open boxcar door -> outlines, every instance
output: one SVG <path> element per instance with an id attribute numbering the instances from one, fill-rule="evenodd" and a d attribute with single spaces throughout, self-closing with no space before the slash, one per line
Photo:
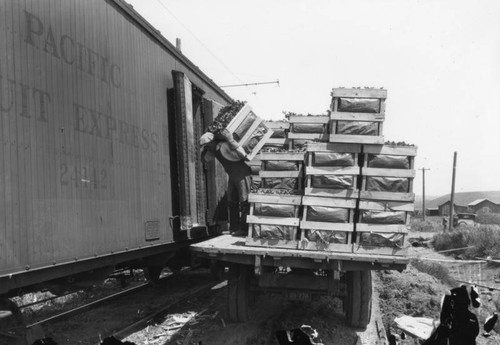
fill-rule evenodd
<path id="1" fill-rule="evenodd" d="M 198 140 L 205 126 L 202 111 L 202 99 L 203 91 L 192 84 L 185 74 L 177 71 L 173 71 L 174 89 L 169 91 L 169 130 L 172 173 L 172 184 L 173 216 L 170 222 L 174 232 L 174 240 L 188 239 L 207 236 L 208 232 L 207 223 L 207 192 L 206 173 L 200 161 L 199 144 Z"/>

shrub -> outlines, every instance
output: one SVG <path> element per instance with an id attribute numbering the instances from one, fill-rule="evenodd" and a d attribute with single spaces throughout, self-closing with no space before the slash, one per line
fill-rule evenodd
<path id="1" fill-rule="evenodd" d="M 490 213 L 488 214 L 481 214 L 477 216 L 476 221 L 481 224 L 491 224 L 500 225 L 500 214 L 496 213 Z"/>
<path id="2" fill-rule="evenodd" d="M 442 217 L 426 217 L 427 218 L 424 222 L 422 218 L 412 218 L 411 221 L 411 230 L 413 231 L 426 232 L 438 232 L 443 230 Z"/>
<path id="3" fill-rule="evenodd" d="M 449 286 L 456 286 L 457 283 L 451 276 L 448 269 L 439 263 L 422 261 L 417 259 L 411 260 L 411 265 L 416 268 L 420 272 L 428 274 L 434 277 L 443 283 Z"/>
<path id="4" fill-rule="evenodd" d="M 474 259 L 478 257 L 485 257 L 490 256 L 495 258 L 500 256 L 500 227 L 493 225 L 481 225 L 478 227 L 463 227 L 450 232 L 442 232 L 435 235 L 432 240 L 431 243 L 436 251 L 440 251 L 459 248 L 470 247 L 470 248 L 454 252 L 453 253 L 454 255 L 461 254 L 464 259 Z"/>

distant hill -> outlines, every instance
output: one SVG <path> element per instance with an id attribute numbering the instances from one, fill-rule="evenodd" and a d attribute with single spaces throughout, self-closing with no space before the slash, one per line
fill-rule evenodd
<path id="1" fill-rule="evenodd" d="M 422 208 L 422 195 L 415 195 L 415 209 L 417 210 L 421 210 Z M 425 207 L 427 208 L 429 207 L 428 204 L 433 200 L 437 198 L 438 198 L 438 196 L 432 195 L 426 195 L 426 203 Z"/>
<path id="2" fill-rule="evenodd" d="M 474 201 L 480 199 L 487 199 L 495 203 L 500 204 L 500 191 L 481 191 L 477 192 L 461 192 L 455 193 L 454 202 L 456 205 L 465 206 Z M 426 208 L 436 208 L 450 199 L 450 194 L 446 194 L 446 195 L 436 198 L 428 202 L 426 200 Z"/>

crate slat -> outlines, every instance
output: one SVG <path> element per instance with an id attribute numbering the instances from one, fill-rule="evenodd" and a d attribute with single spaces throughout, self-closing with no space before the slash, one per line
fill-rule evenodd
<path id="1" fill-rule="evenodd" d="M 262 152 L 261 155 L 261 160 L 264 161 L 281 161 L 279 160 L 288 161 L 304 161 L 305 156 L 305 152 Z"/>
<path id="2" fill-rule="evenodd" d="M 409 156 L 417 156 L 417 146 L 406 146 L 384 145 L 370 145 L 368 144 L 363 146 L 363 153 L 374 154 L 394 155 Z"/>
<path id="3" fill-rule="evenodd" d="M 300 205 L 302 200 L 302 196 L 298 195 L 271 195 L 273 194 L 268 195 L 262 194 L 250 193 L 248 201 L 253 202 L 279 204 L 283 204 Z"/>
<path id="4" fill-rule="evenodd" d="M 304 196 L 320 197 L 343 198 L 357 199 L 359 196 L 359 190 L 355 189 L 350 190 L 342 189 L 328 189 L 322 188 L 306 187 L 304 190 Z"/>
<path id="5" fill-rule="evenodd" d="M 330 136 L 326 133 L 296 133 L 292 132 L 288 133 L 288 139 L 310 140 L 322 140 L 327 141 L 329 137 Z"/>
<path id="6" fill-rule="evenodd" d="M 404 202 L 408 201 L 413 203 L 415 199 L 415 194 L 413 193 L 389 192 L 377 191 L 365 191 L 361 190 L 359 194 L 361 199 L 369 199 L 383 201 L 399 201 Z"/>
<path id="7" fill-rule="evenodd" d="M 302 200 L 302 204 L 308 206 L 315 206 L 334 207 L 354 209 L 356 206 L 356 199 L 336 199 L 320 197 L 308 196 L 303 196 Z"/>
<path id="8" fill-rule="evenodd" d="M 360 175 L 361 171 L 361 167 L 318 167 L 306 166 L 306 175 Z"/>
<path id="9" fill-rule="evenodd" d="M 299 218 L 289 218 L 275 217 L 259 216 L 251 215 L 247 215 L 247 223 L 251 224 L 272 225 L 296 226 L 299 226 L 300 221 Z"/>
<path id="10" fill-rule="evenodd" d="M 354 232 L 354 223 L 336 223 L 326 222 L 306 221 L 302 220 L 300 223 L 300 228 L 303 230 L 324 230 L 333 231 L 350 232 Z"/>
<path id="11" fill-rule="evenodd" d="M 362 171 L 362 175 L 364 176 L 377 177 L 395 177 L 410 178 L 414 178 L 415 176 L 415 170 L 411 169 L 396 169 L 374 168 L 367 168 L 363 167 Z"/>
<path id="12" fill-rule="evenodd" d="M 408 225 L 404 224 L 372 224 L 360 223 L 356 223 L 356 232 L 361 232 L 384 233 L 389 233 L 408 234 Z"/>
<path id="13" fill-rule="evenodd" d="M 311 142 L 307 144 L 307 152 L 322 152 L 345 153 L 360 153 L 362 148 L 361 144 L 349 143 L 327 143 L 315 142 Z"/>
<path id="14" fill-rule="evenodd" d="M 354 135 L 336 134 L 329 134 L 329 142 L 336 143 L 348 143 L 371 144 L 384 144 L 384 137 L 382 136 Z"/>
<path id="15" fill-rule="evenodd" d="M 262 178 L 297 178 L 302 177 L 303 174 L 301 170 L 291 171 L 284 171 L 286 170 L 280 171 L 267 171 L 261 170 L 258 175 Z"/>
<path id="16" fill-rule="evenodd" d="M 316 116 L 291 116 L 289 117 L 289 121 L 291 124 L 296 123 L 321 123 L 328 124 L 330 119 L 328 115 L 320 115 Z"/>
<path id="17" fill-rule="evenodd" d="M 305 241 L 299 241 L 298 248 L 303 250 L 316 251 L 340 252 L 348 253 L 352 253 L 353 249 L 353 244 L 345 244 L 331 243 L 325 244 L 321 242 Z"/>
<path id="18" fill-rule="evenodd" d="M 338 98 L 342 97 L 353 98 L 374 98 L 387 99 L 387 90 L 383 89 L 367 88 L 363 89 L 347 88 L 333 88 L 331 94 L 332 97 L 336 97 Z"/>
<path id="19" fill-rule="evenodd" d="M 383 122 L 385 119 L 385 115 L 378 113 L 362 113 L 342 112 L 332 112 L 330 116 L 330 120 L 351 121 L 374 122 Z"/>

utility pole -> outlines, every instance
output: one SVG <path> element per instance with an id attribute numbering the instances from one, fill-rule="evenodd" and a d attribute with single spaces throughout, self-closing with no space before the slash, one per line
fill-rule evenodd
<path id="1" fill-rule="evenodd" d="M 431 169 L 426 168 L 422 168 L 419 170 L 422 170 L 423 185 L 423 189 L 422 194 L 423 194 L 422 201 L 423 219 L 424 222 L 426 219 L 425 199 L 425 171 Z"/>
<path id="2" fill-rule="evenodd" d="M 454 155 L 453 163 L 452 182 L 452 188 L 451 192 L 450 205 L 449 224 L 449 230 L 451 231 L 453 227 L 453 221 L 454 205 L 454 201 L 455 185 L 456 169 L 457 153 L 455 150 Z"/>

